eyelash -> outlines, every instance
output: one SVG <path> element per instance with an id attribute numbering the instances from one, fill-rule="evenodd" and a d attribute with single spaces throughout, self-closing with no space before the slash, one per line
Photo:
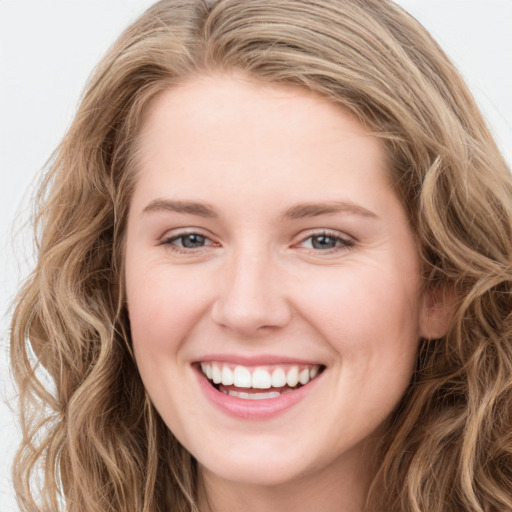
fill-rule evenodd
<path id="1" fill-rule="evenodd" d="M 339 233 L 330 231 L 322 231 L 320 232 L 315 232 L 310 234 L 306 237 L 302 239 L 298 246 L 303 245 L 306 241 L 315 239 L 326 238 L 330 240 L 335 243 L 335 246 L 322 249 L 312 247 L 306 248 L 315 253 L 331 254 L 335 252 L 349 250 L 353 249 L 355 247 L 356 243 L 354 239 L 346 237 L 342 237 Z M 312 246 L 314 243 L 312 241 Z"/>
<path id="2" fill-rule="evenodd" d="M 161 245 L 168 247 L 173 251 L 178 253 L 185 254 L 189 254 L 192 252 L 197 252 L 201 250 L 205 247 L 219 245 L 211 241 L 209 237 L 201 233 L 192 231 L 193 232 L 183 232 L 173 236 L 166 238 L 162 240 Z M 189 237 L 195 237 L 199 237 L 205 241 L 209 241 L 212 243 L 206 243 L 198 247 L 187 248 L 182 245 L 178 245 L 175 243 L 181 239 L 183 245 L 183 240 Z"/>
<path id="3" fill-rule="evenodd" d="M 353 249 L 357 243 L 354 239 L 340 236 L 338 232 L 325 230 L 318 232 L 312 232 L 301 240 L 295 247 L 300 247 L 316 254 L 330 254 Z M 182 232 L 162 240 L 161 245 L 165 246 L 177 253 L 182 254 L 188 254 L 200 252 L 206 247 L 219 245 L 207 236 L 199 232 L 191 231 L 193 232 Z M 204 244 L 197 247 L 183 247 L 183 241 L 188 237 L 199 237 Z M 323 248 L 314 247 L 314 239 L 320 239 L 322 238 L 328 239 L 336 245 L 333 247 Z M 311 247 L 304 247 L 304 244 L 311 239 Z M 175 243 L 181 239 L 181 245 Z"/>

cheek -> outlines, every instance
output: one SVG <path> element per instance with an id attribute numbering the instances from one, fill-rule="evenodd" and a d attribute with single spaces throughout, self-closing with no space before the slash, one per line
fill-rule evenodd
<path id="1" fill-rule="evenodd" d="M 389 266 L 385 267 L 368 264 L 350 268 L 336 269 L 336 275 L 326 274 L 309 282 L 307 297 L 303 295 L 299 306 L 302 313 L 323 335 L 332 347 L 342 355 L 344 359 L 350 358 L 359 359 L 360 364 L 372 364 L 373 359 L 379 357 L 381 361 L 398 359 L 402 359 L 404 351 L 409 355 L 415 353 L 419 337 L 419 313 L 420 291 L 419 277 L 413 273 L 405 273 L 410 279 L 404 279 L 404 275 Z"/>
<path id="2" fill-rule="evenodd" d="M 336 379 L 326 397 L 326 407 L 333 403 L 343 404 L 339 408 L 339 419 L 331 426 L 334 439 L 339 435 L 335 425 L 343 423 L 347 410 L 351 410 L 351 421 L 355 424 L 376 428 L 394 409 L 408 386 L 414 369 L 419 340 L 419 277 L 405 280 L 396 272 L 368 265 L 363 270 L 350 272 L 339 278 L 312 281 L 307 300 L 302 300 L 301 309 L 332 350 L 332 369 Z M 350 430 L 357 436 L 357 430 Z"/>
<path id="3" fill-rule="evenodd" d="M 185 279 L 182 272 L 176 272 L 168 264 L 149 264 L 150 270 L 145 270 L 144 266 L 127 265 L 126 272 L 127 303 L 128 307 L 132 337 L 135 349 L 139 356 L 147 357 L 151 355 L 157 358 L 164 353 L 169 353 L 176 350 L 189 333 L 195 328 L 207 304 L 209 292 L 205 286 L 204 276 L 197 273 L 186 273 Z"/>
<path id="4" fill-rule="evenodd" d="M 187 394 L 188 365 L 182 364 L 186 357 L 186 341 L 197 326 L 202 313 L 201 288 L 201 279 L 190 277 L 185 281 L 179 279 L 179 273 L 171 273 L 168 265 L 151 265 L 151 273 L 142 266 L 126 264 L 126 280 L 127 300 L 132 340 L 137 367 L 149 395 L 170 429 L 184 439 L 186 430 L 181 421 L 182 417 L 194 418 L 197 414 L 193 402 L 185 403 L 180 399 Z"/>

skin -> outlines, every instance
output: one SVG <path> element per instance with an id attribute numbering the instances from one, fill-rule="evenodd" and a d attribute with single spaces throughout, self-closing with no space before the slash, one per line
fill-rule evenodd
<path id="1" fill-rule="evenodd" d="M 390 184 L 382 145 L 349 112 L 303 89 L 281 85 L 262 85 L 238 75 L 215 75 L 195 78 L 160 95 L 152 104 L 141 133 L 137 182 L 129 213 L 126 242 L 126 286 L 132 336 L 138 368 L 151 398 L 168 427 L 200 463 L 202 510 L 289 511 L 361 511 L 373 469 L 373 446 L 410 380 L 420 337 L 429 337 L 433 310 L 438 310 L 423 293 L 418 253 L 405 210 Z M 297 357 L 326 366 L 313 389 L 294 406 L 264 421 L 234 417 L 214 406 L 200 388 L 194 363 L 213 353 L 241 357 Z M 183 202 L 199 203 L 208 209 L 183 208 Z M 316 208 L 296 208 L 314 202 Z"/>

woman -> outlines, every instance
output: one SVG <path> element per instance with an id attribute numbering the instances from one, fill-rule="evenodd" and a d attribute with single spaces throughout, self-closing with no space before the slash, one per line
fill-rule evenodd
<path id="1" fill-rule="evenodd" d="M 59 149 L 40 196 L 37 223 L 41 234 L 37 267 L 20 294 L 13 320 L 12 357 L 24 411 L 25 440 L 16 459 L 15 481 L 25 510 L 56 510 L 60 491 L 68 510 L 198 510 L 202 512 L 228 510 L 502 511 L 511 509 L 512 374 L 511 277 L 512 186 L 510 174 L 462 80 L 444 54 L 419 24 L 389 1 L 240 1 L 159 1 L 121 36 L 92 78 L 74 122 Z M 47 392 L 34 376 L 29 348 L 55 381 L 54 393 Z M 28 482 L 39 464 L 45 465 L 40 509 L 36 509 Z"/>

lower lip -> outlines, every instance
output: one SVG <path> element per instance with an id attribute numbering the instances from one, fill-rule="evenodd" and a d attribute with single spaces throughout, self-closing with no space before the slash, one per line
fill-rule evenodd
<path id="1" fill-rule="evenodd" d="M 261 420 L 270 418 L 284 412 L 305 399 L 308 395 L 316 386 L 317 381 L 323 376 L 321 374 L 307 384 L 293 391 L 285 393 L 276 398 L 255 400 L 249 400 L 231 396 L 221 392 L 214 388 L 199 369 L 196 369 L 196 375 L 200 386 L 203 392 L 210 401 L 218 408 L 229 415 L 244 419 L 255 420 Z"/>

